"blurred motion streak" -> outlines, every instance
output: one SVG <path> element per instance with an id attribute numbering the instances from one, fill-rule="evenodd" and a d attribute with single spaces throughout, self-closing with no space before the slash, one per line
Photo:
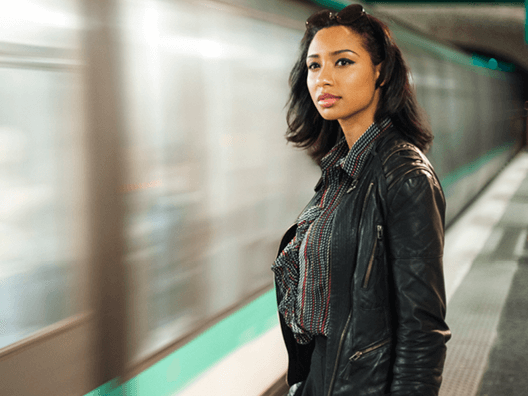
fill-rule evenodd
<path id="1" fill-rule="evenodd" d="M 0 347 L 9 352 L 25 347 L 29 357 L 37 357 L 28 346 L 31 339 L 40 345 L 71 335 L 76 327 L 76 347 L 64 348 L 64 358 L 84 368 L 71 378 L 82 379 L 85 391 L 124 374 L 126 364 L 132 368 L 164 350 L 174 350 L 175 344 L 271 286 L 270 267 L 278 235 L 311 192 L 294 186 L 312 185 L 317 178 L 317 169 L 303 154 L 286 147 L 281 136 L 286 127 L 282 110 L 287 97 L 287 77 L 300 32 L 186 1 L 128 0 L 35 0 L 0 4 L 0 94 L 4 99 L 0 114 Z M 60 376 L 62 360 L 57 358 L 54 375 Z M 13 364 L 14 383 L 23 389 Z"/>
<path id="2" fill-rule="evenodd" d="M 165 348 L 172 350 L 175 341 L 186 339 L 197 329 L 271 286 L 270 263 L 273 259 L 277 236 L 290 219 L 284 213 L 296 212 L 310 193 L 309 189 L 297 189 L 292 193 L 281 187 L 288 184 L 307 185 L 316 182 L 318 170 L 302 153 L 294 152 L 284 144 L 282 136 L 286 128 L 283 110 L 287 97 L 287 78 L 300 32 L 189 1 L 169 2 L 140 0 L 123 2 L 119 19 L 123 21 L 124 74 L 127 132 L 127 172 L 125 186 L 136 180 L 164 180 L 158 188 L 137 189 L 124 195 L 126 202 L 127 264 L 132 283 L 129 342 L 133 349 L 133 362 L 138 362 Z"/>
<path id="3" fill-rule="evenodd" d="M 127 359 L 127 276 L 124 258 L 125 246 L 125 204 L 121 194 L 115 194 L 115 186 L 123 184 L 125 171 L 124 166 L 125 116 L 123 109 L 123 94 L 121 74 L 121 59 L 120 26 L 117 24 L 120 0 L 84 0 L 86 16 L 85 47 L 87 63 L 85 78 L 86 87 L 88 179 L 89 197 L 88 205 L 89 215 L 89 265 L 91 272 L 90 290 L 96 317 L 95 349 L 96 357 L 96 381 L 100 384 L 124 376 Z"/>
<path id="4" fill-rule="evenodd" d="M 22 1 L 0 3 L 0 94 L 3 102 L 0 108 L 0 348 L 5 347 L 41 329 L 78 312 L 81 304 L 70 296 L 73 278 L 77 274 L 81 248 L 78 233 L 82 231 L 75 222 L 80 220 L 79 206 L 82 184 L 80 177 L 82 142 L 81 80 L 68 69 L 81 63 L 77 57 L 80 46 L 80 21 L 76 2 L 52 1 Z"/>
<path id="5" fill-rule="evenodd" d="M 155 180 L 157 181 L 152 181 L 147 183 L 131 184 L 123 185 L 116 190 L 119 192 L 128 192 L 139 189 L 151 188 L 154 187 L 161 186 L 161 180 Z"/>
<path id="6" fill-rule="evenodd" d="M 84 76 L 81 72 L 85 66 L 82 55 L 84 33 L 79 1 L 61 0 L 22 0 L 0 2 L 0 157 L 0 395 L 40 395 L 87 392 L 94 387 L 94 329 L 89 292 L 87 207 L 89 191 L 86 181 L 86 134 Z"/>

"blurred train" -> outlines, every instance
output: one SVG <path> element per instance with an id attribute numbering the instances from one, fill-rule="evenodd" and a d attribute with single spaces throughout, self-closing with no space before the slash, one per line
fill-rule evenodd
<path id="1" fill-rule="evenodd" d="M 205 371 L 277 326 L 271 269 L 280 236 L 309 199 L 320 172 L 304 153 L 285 144 L 285 105 L 288 94 L 288 75 L 298 52 L 306 18 L 326 5 L 345 6 L 344 1 L 256 0 L 22 0 L 0 4 L 0 362 L 0 395 L 170 395 L 185 391 Z M 410 67 L 418 99 L 429 115 L 435 138 L 429 157 L 441 180 L 448 202 L 447 223 L 451 223 L 522 146 L 524 96 L 521 75 L 477 66 L 471 56 L 456 48 L 417 34 L 385 18 Z"/>

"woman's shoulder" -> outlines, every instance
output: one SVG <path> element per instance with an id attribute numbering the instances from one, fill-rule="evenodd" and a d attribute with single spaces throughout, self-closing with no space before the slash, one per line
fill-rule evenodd
<path id="1" fill-rule="evenodd" d="M 439 184 L 438 180 L 434 171 L 433 167 L 427 158 L 419 148 L 413 144 L 396 128 L 393 126 L 386 131 L 380 138 L 376 148 L 376 154 L 378 155 L 380 167 L 389 188 L 390 189 L 393 184 L 418 177 L 427 177 L 435 184 Z"/>

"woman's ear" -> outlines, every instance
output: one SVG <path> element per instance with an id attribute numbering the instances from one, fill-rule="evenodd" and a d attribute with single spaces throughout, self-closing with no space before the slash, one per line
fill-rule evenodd
<path id="1" fill-rule="evenodd" d="M 376 84 L 376 88 L 384 86 L 385 82 L 384 78 L 381 75 L 381 71 L 383 63 L 384 62 L 382 62 L 375 66 Z"/>

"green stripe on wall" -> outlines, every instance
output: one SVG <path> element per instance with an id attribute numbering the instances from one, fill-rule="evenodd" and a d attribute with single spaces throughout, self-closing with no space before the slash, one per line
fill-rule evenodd
<path id="1" fill-rule="evenodd" d="M 249 342 L 254 340 L 274 327 L 278 325 L 277 308 L 274 288 L 241 309 L 210 328 L 187 344 L 130 380 L 120 386 L 115 386 L 115 382 L 105 384 L 85 396 L 169 396 L 189 385 L 195 378 L 231 353 Z"/>
<path id="2" fill-rule="evenodd" d="M 460 182 L 465 178 L 479 170 L 482 166 L 508 151 L 512 151 L 515 144 L 515 141 L 506 143 L 491 150 L 481 156 L 476 160 L 456 169 L 440 180 L 443 188 L 448 196 L 448 192 L 451 187 Z"/>
<path id="3" fill-rule="evenodd" d="M 338 10 L 340 10 L 345 7 L 351 4 L 353 4 L 353 2 L 345 0 L 313 0 L 311 1 L 322 7 L 327 8 Z"/>

